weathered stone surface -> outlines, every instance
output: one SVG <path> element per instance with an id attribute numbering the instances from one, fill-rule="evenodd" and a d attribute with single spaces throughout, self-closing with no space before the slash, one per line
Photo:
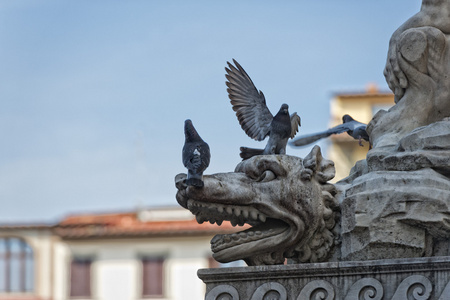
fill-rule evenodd
<path id="1" fill-rule="evenodd" d="M 443 251 L 447 253 L 450 246 L 450 158 L 450 121 L 444 120 L 414 130 L 399 141 L 395 148 L 379 147 L 369 152 L 366 161 L 360 162 L 352 171 L 353 175 L 338 184 L 342 189 L 342 235 L 341 260 L 356 260 L 390 258 L 432 256 Z"/>
<path id="2" fill-rule="evenodd" d="M 428 243 L 427 236 L 437 239 L 450 239 L 449 219 L 450 215 L 450 181 L 446 177 L 429 168 L 411 172 L 389 171 L 379 171 L 366 174 L 356 179 L 350 188 L 346 190 L 345 198 L 342 204 L 342 260 L 356 260 L 407 257 L 418 257 L 426 255 L 433 255 L 433 245 Z"/>
<path id="3" fill-rule="evenodd" d="M 395 146 L 400 139 L 416 128 L 438 122 L 450 116 L 450 81 L 448 80 L 450 73 L 449 59 L 450 55 L 448 44 L 450 31 L 450 21 L 448 17 L 450 10 L 450 2 L 445 0 L 423 0 L 421 10 L 409 19 L 396 30 L 391 37 L 384 75 L 389 86 L 394 93 L 396 105 L 387 111 L 379 112 L 368 125 L 367 129 L 374 147 Z"/>
<path id="4" fill-rule="evenodd" d="M 435 257 L 430 258 L 379 260 L 360 262 L 345 262 L 323 263 L 276 266 L 261 266 L 238 268 L 202 269 L 198 271 L 198 276 L 207 284 L 206 300 L 220 300 L 224 299 L 235 300 L 257 299 L 262 300 L 306 300 L 327 299 L 331 300 L 386 299 L 396 300 L 415 299 L 445 300 L 450 298 L 450 257 Z"/>
<path id="5" fill-rule="evenodd" d="M 247 223 L 253 227 L 237 234 L 229 235 L 217 235 L 211 241 L 214 258 L 223 263 L 243 259 L 250 265 L 275 264 L 282 264 L 286 258 L 302 262 L 325 261 L 331 257 L 339 236 L 337 222 L 339 218 L 339 205 L 334 196 L 336 192 L 334 186 L 326 182 L 334 177 L 334 164 L 330 161 L 322 158 L 320 149 L 317 145 L 305 159 L 284 155 L 266 155 L 253 157 L 240 163 L 232 173 L 222 173 L 204 176 L 204 188 L 187 187 L 184 182 L 186 176 L 178 175 L 175 181 L 178 189 L 177 197 L 178 203 L 196 215 L 198 222 L 208 221 L 221 224 L 223 220 L 228 220 L 234 225 Z"/>
<path id="6" fill-rule="evenodd" d="M 450 10 L 450 1 L 433 0 L 423 2 L 421 11 L 406 22 L 394 33 L 391 39 L 385 73 L 388 84 L 395 94 L 396 105 L 387 111 L 381 111 L 377 113 L 367 127 L 373 147 L 367 155 L 366 160 L 357 163 L 347 178 L 338 183 L 342 215 L 342 243 L 340 260 L 355 260 L 449 255 L 450 241 L 450 112 L 450 69 L 449 58 L 450 22 L 447 15 Z"/>
<path id="7" fill-rule="evenodd" d="M 417 128 L 399 140 L 395 148 L 385 147 L 374 148 L 367 155 L 367 168 L 366 172 L 386 170 L 399 171 L 409 171 L 418 170 L 424 168 L 432 168 L 446 176 L 450 174 L 450 122 L 446 119 L 429 125 Z"/>

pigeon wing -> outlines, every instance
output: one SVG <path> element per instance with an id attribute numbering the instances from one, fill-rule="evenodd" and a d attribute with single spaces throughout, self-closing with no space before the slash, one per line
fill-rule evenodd
<path id="1" fill-rule="evenodd" d="M 354 129 L 354 125 L 351 121 L 350 123 L 344 123 L 331 128 L 326 131 L 330 133 L 331 134 L 337 134 L 349 131 Z"/>
<path id="2" fill-rule="evenodd" d="M 235 112 L 241 126 L 248 136 L 256 140 L 261 141 L 269 134 L 271 122 L 273 118 L 273 116 L 266 105 L 264 94 L 260 91 L 257 90 L 251 79 L 239 63 L 233 59 L 235 66 L 228 62 L 228 68 L 225 68 L 227 74 L 225 75 L 228 81 L 226 82 L 228 95 L 231 101 L 232 107 Z"/>
<path id="3" fill-rule="evenodd" d="M 317 141 L 321 139 L 329 136 L 333 134 L 336 134 L 348 131 L 349 129 L 348 125 L 344 124 L 339 125 L 322 132 L 307 135 L 301 136 L 294 140 L 290 142 L 290 145 L 299 147 L 308 145 Z"/>
<path id="4" fill-rule="evenodd" d="M 289 144 L 293 146 L 300 147 L 308 145 L 328 136 L 332 134 L 327 131 L 322 132 L 308 135 L 304 135 L 299 137 L 294 140 L 289 142 Z"/>
<path id="5" fill-rule="evenodd" d="M 364 127 L 364 129 L 367 125 L 363 123 L 359 122 L 355 120 L 348 122 L 341 125 L 347 125 L 347 126 L 349 130 L 354 130 L 360 127 Z"/>
<path id="6" fill-rule="evenodd" d="M 291 123 L 291 131 L 290 138 L 292 139 L 296 134 L 299 130 L 299 128 L 301 125 L 301 120 L 300 115 L 299 117 L 295 111 L 290 117 Z"/>
<path id="7" fill-rule="evenodd" d="M 207 143 L 204 142 L 202 146 L 199 150 L 201 158 L 201 170 L 202 172 L 209 166 L 210 162 L 210 149 Z"/>
<path id="8" fill-rule="evenodd" d="M 195 168 L 192 163 L 192 160 L 194 155 L 193 153 L 196 147 L 195 147 L 194 143 L 186 143 L 183 148 L 182 153 L 182 157 L 183 165 L 188 169 L 192 170 Z"/>

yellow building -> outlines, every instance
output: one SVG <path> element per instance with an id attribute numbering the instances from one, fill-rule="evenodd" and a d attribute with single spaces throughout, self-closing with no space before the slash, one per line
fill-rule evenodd
<path id="1" fill-rule="evenodd" d="M 330 128 L 342 123 L 342 116 L 348 114 L 356 120 L 367 124 L 378 110 L 383 109 L 387 110 L 394 105 L 394 95 L 390 92 L 380 92 L 375 85 L 370 84 L 364 92 L 336 93 L 330 103 Z M 331 143 L 327 152 L 327 158 L 334 161 L 336 169 L 336 173 L 335 182 L 349 175 L 350 169 L 354 166 L 356 162 L 365 158 L 369 148 L 369 143 L 364 141 L 362 148 L 359 144 L 357 140 L 355 140 L 346 133 L 335 135 L 330 137 Z"/>

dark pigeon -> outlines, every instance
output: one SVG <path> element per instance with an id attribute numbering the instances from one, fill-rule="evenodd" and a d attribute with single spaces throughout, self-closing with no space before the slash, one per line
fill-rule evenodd
<path id="1" fill-rule="evenodd" d="M 241 156 L 244 160 L 256 155 L 277 154 L 286 154 L 286 145 L 289 138 L 293 138 L 298 131 L 301 121 L 299 116 L 295 112 L 289 116 L 288 104 L 283 104 L 277 114 L 273 116 L 266 105 L 266 101 L 263 93 L 257 90 L 251 79 L 239 63 L 233 59 L 234 65 L 228 62 L 228 68 L 225 68 L 227 81 L 226 82 L 228 95 L 234 111 L 242 128 L 250 138 L 261 141 L 269 136 L 268 143 L 264 149 L 257 149 L 241 147 Z"/>
<path id="2" fill-rule="evenodd" d="M 290 146 L 300 147 L 305 146 L 327 137 L 333 134 L 337 134 L 341 133 L 346 132 L 355 139 L 359 140 L 359 145 L 363 147 L 361 140 L 363 139 L 369 142 L 369 137 L 366 131 L 366 124 L 357 121 L 353 119 L 350 115 L 347 114 L 343 116 L 343 124 L 336 126 L 325 131 L 308 135 L 298 137 L 294 140 L 289 142 Z"/>
<path id="3" fill-rule="evenodd" d="M 204 184 L 202 179 L 204 170 L 209 166 L 210 160 L 210 150 L 208 144 L 202 140 L 193 125 L 191 120 L 187 119 L 185 122 L 184 128 L 185 136 L 185 143 L 182 152 L 182 158 L 184 166 L 188 169 L 188 172 L 186 181 L 186 185 L 191 186 L 199 187 L 203 187 Z"/>

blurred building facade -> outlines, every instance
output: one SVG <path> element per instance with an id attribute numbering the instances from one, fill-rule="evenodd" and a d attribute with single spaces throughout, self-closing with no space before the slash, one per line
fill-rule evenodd
<path id="1" fill-rule="evenodd" d="M 197 276 L 197 269 L 222 266 L 211 258 L 210 241 L 215 234 L 236 232 L 229 222 L 223 222 L 221 227 L 207 223 L 198 224 L 190 212 L 180 207 L 172 208 L 147 209 L 131 212 L 104 214 L 83 214 L 69 216 L 57 224 L 32 224 L 0 225 L 0 299 L 15 300 L 130 300 L 157 299 L 177 300 L 186 299 L 204 299 L 205 286 Z M 335 93 L 330 103 L 331 118 L 329 126 L 332 127 L 342 123 L 342 116 L 348 114 L 358 121 L 368 123 L 376 112 L 381 109 L 389 109 L 394 103 L 394 95 L 389 92 L 381 92 L 371 84 L 364 92 Z M 350 170 L 358 160 L 364 159 L 369 149 L 369 144 L 365 141 L 362 148 L 357 141 L 345 133 L 331 136 L 326 158 L 335 161 L 336 173 L 335 182 L 349 175 Z"/>
<path id="2" fill-rule="evenodd" d="M 175 300 L 188 299 L 203 299 L 206 287 L 196 274 L 198 269 L 221 266 L 211 258 L 210 241 L 215 234 L 236 232 L 229 222 L 224 222 L 220 227 L 208 223 L 198 224 L 189 211 L 178 207 L 174 208 L 154 209 L 128 213 L 100 214 L 85 214 L 69 216 L 55 225 L 0 225 L 0 299 L 17 300 L 50 300 L 83 299 L 110 300 L 166 299 Z"/>
<path id="3" fill-rule="evenodd" d="M 394 105 L 394 95 L 390 92 L 382 92 L 373 84 L 369 84 L 365 91 L 357 92 L 345 92 L 335 93 L 330 102 L 330 120 L 329 127 L 333 127 L 342 123 L 342 117 L 347 113 L 356 120 L 367 124 L 377 112 L 381 109 L 387 110 Z M 357 140 L 355 140 L 346 133 L 330 136 L 330 145 L 327 150 L 327 159 L 334 161 L 336 170 L 335 182 L 348 176 L 350 169 L 354 166 L 357 161 L 364 159 L 369 149 L 369 143 L 364 141 L 362 148 Z"/>

